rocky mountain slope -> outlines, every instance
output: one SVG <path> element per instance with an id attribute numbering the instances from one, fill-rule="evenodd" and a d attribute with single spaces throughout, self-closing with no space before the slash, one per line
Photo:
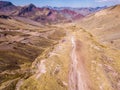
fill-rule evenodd
<path id="1" fill-rule="evenodd" d="M 19 8 L 11 3 L 12 2 L 4 1 L 0 1 L 0 15 L 10 15 L 16 12 L 16 10 L 20 9 Z"/>
<path id="2" fill-rule="evenodd" d="M 76 20 L 80 19 L 84 17 L 84 15 L 78 13 L 72 10 L 66 9 L 59 11 L 66 17 L 70 20 Z"/>
<path id="3" fill-rule="evenodd" d="M 55 10 L 54 10 L 47 8 L 38 8 L 32 4 L 30 4 L 30 5 L 22 7 L 19 11 L 17 15 L 18 16 L 28 18 L 41 23 L 53 23 L 51 22 L 55 23 L 59 23 L 58 22 L 66 20 L 66 19 L 63 15 L 59 13 Z"/>
<path id="4" fill-rule="evenodd" d="M 9 16 L 8 14 L 0 15 L 0 90 L 120 90 L 120 63 L 119 58 L 120 60 L 119 37 L 119 19 L 120 19 L 119 15 L 120 5 L 113 6 L 90 15 L 80 21 L 69 23 L 62 23 L 51 25 L 44 25 L 33 20 L 31 15 L 35 16 L 38 9 L 37 7 L 31 4 L 28 6 L 20 7 L 16 14 L 20 16 Z M 24 18 L 27 15 L 32 19 Z M 43 8 L 49 11 L 51 9 Z M 39 14 L 40 15 L 41 11 Z"/>

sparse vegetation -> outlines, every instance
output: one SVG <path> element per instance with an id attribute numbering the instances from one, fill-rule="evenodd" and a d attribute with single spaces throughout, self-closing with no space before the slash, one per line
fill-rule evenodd
<path id="1" fill-rule="evenodd" d="M 72 87 L 74 90 L 78 90 L 82 87 L 86 90 L 120 90 L 120 46 L 120 22 L 119 13 L 120 7 L 118 6 L 111 7 L 102 11 L 94 13 L 80 21 L 73 22 L 69 23 L 61 23 L 58 19 L 65 21 L 63 16 L 54 10 L 47 8 L 42 8 L 41 10 L 35 6 L 31 4 L 25 7 L 20 7 L 16 8 L 12 3 L 7 3 L 12 5 L 13 11 L 13 16 L 7 7 L 9 13 L 5 15 L 0 15 L 0 90 L 67 90 Z M 65 13 L 73 13 L 68 11 Z M 71 85 L 74 84 L 75 88 Z M 54 25 L 51 23 L 56 23 Z"/>

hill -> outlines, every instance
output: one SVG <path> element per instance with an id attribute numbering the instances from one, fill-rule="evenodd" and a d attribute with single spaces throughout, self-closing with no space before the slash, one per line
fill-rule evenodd
<path id="1" fill-rule="evenodd" d="M 78 20 L 81 15 L 74 10 L 68 9 L 59 10 L 55 10 L 51 8 L 45 8 L 47 7 L 39 8 L 32 4 L 28 5 L 22 7 L 16 6 L 8 2 L 4 4 L 9 3 L 8 6 L 17 7 L 12 10 L 7 8 L 7 12 L 3 10 L 6 6 L 3 5 L 0 16 L 0 90 L 120 90 L 120 51 L 119 26 L 120 22 L 119 21 L 120 17 L 119 13 L 120 9 L 120 5 L 113 6 L 93 13 L 85 17 L 82 15 L 83 18 L 80 20 Z M 72 22 L 66 23 L 68 22 L 64 23 L 61 21 L 70 19 L 73 19 Z M 77 21 L 74 21 L 74 15 L 77 19 Z M 64 19 L 60 19 L 62 16 Z M 45 24 L 49 22 L 51 24 Z"/>
<path id="2" fill-rule="evenodd" d="M 120 15 L 118 11 L 120 10 L 120 6 L 119 5 L 115 5 L 117 6 L 110 7 L 104 10 L 102 10 L 85 18 L 81 23 L 82 26 L 83 24 L 84 28 L 85 28 L 91 32 L 92 32 L 92 34 L 97 36 L 100 40 L 101 42 L 110 44 L 114 47 L 118 49 L 120 47 L 119 43 L 120 38 L 119 36 L 120 32 L 119 28 L 120 28 L 119 24 L 120 25 L 119 21 L 120 19 Z"/>

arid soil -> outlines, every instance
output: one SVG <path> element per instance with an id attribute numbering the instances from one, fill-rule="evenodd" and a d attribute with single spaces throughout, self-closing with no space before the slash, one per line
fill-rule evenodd
<path id="1" fill-rule="evenodd" d="M 83 47 L 81 42 L 79 40 L 75 40 L 77 39 L 73 36 L 74 37 L 71 37 L 72 46 L 71 57 L 71 63 L 69 77 L 69 90 L 90 90 L 88 86 L 89 77 L 88 79 L 87 74 L 85 67 L 84 60 L 84 56 L 82 52 L 81 51 L 82 47 Z"/>

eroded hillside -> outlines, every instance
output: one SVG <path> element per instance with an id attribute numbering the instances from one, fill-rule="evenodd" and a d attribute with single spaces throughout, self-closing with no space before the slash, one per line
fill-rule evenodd
<path id="1" fill-rule="evenodd" d="M 54 26 L 39 26 L 34 24 L 34 25 L 29 24 L 28 22 L 27 26 L 25 21 L 25 23 L 20 21 L 18 21 L 12 18 L 5 18 L 1 17 L 0 20 L 1 23 L 0 28 L 0 87 L 1 85 L 0 90 L 14 90 L 16 85 L 17 81 L 22 78 L 26 78 L 26 79 L 34 73 L 33 71 L 32 73 L 31 66 L 33 62 L 34 62 L 37 57 L 47 50 L 52 50 L 54 47 L 63 36 L 65 36 L 65 33 L 63 29 L 61 28 L 57 28 Z"/>
<path id="2" fill-rule="evenodd" d="M 120 60 L 119 39 L 119 21 L 118 23 L 119 17 L 119 6 L 115 6 L 96 13 L 91 15 L 87 17 L 81 21 L 70 23 L 59 24 L 53 25 L 42 25 L 36 22 L 30 21 L 25 21 L 21 19 L 16 19 L 8 16 L 8 18 L 0 17 L 0 24 L 1 22 L 0 29 L 0 90 L 120 90 L 120 63 L 119 58 Z M 114 19 L 116 21 L 111 21 Z M 118 40 L 118 43 L 115 41 Z"/>

